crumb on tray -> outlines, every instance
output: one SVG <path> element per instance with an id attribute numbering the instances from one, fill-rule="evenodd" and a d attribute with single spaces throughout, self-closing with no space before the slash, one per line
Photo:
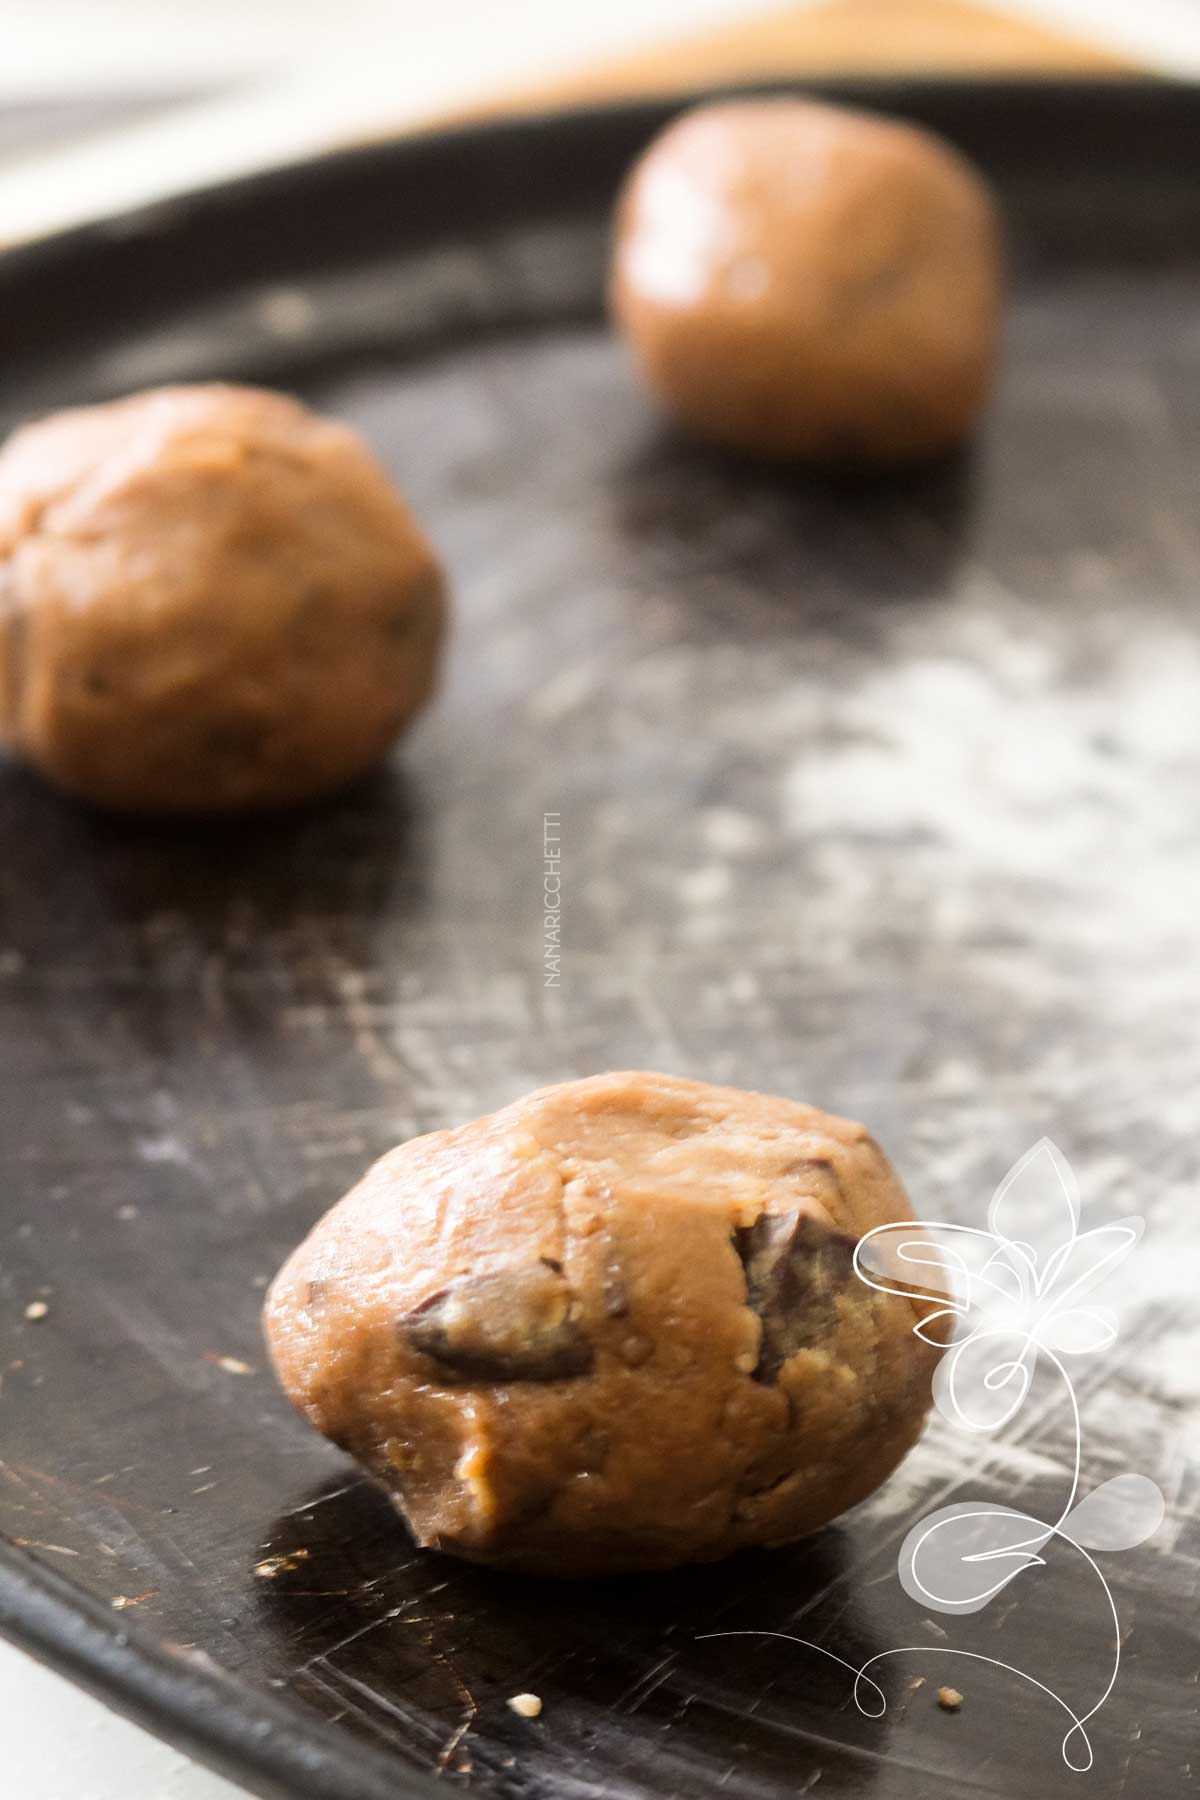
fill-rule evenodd
<path id="1" fill-rule="evenodd" d="M 257 1578 L 263 1580 L 272 1580 L 282 1573 L 293 1573 L 302 1562 L 308 1560 L 310 1553 L 307 1548 L 300 1548 L 287 1552 L 276 1553 L 268 1556 L 254 1565 L 254 1573 Z"/>

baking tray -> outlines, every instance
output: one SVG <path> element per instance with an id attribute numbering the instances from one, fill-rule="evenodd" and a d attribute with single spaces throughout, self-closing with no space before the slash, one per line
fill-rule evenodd
<path id="1" fill-rule="evenodd" d="M 261 1793 L 361 1800 L 471 1789 L 488 1796 L 762 1800 L 781 1794 L 1174 1796 L 1190 1792 L 1197 1734 L 1197 1093 L 1200 1089 L 1200 93 L 1166 84 L 997 84 L 835 89 L 943 130 L 990 171 L 1008 215 L 1014 278 L 1004 380 L 973 450 L 903 479 L 840 482 L 742 465 L 679 441 L 648 407 L 599 315 L 608 211 L 621 171 L 673 108 L 665 102 L 501 124 L 355 150 L 16 252 L 0 262 L 1 419 L 161 380 L 220 376 L 277 382 L 351 421 L 376 445 L 449 560 L 458 626 L 440 701 L 383 773 L 322 808 L 232 827 L 122 824 L 79 810 L 12 768 L 0 776 L 0 1627 L 34 1651 Z M 653 1579 L 567 1587 L 473 1570 L 412 1548 L 381 1497 L 288 1411 L 265 1366 L 257 1323 L 264 1281 L 316 1216 L 394 1141 L 474 1116 L 539 1083 L 623 1065 L 661 1068 L 803 1097 L 870 1121 L 926 1215 L 980 1224 L 1003 1171 L 1044 1132 L 1073 1160 L 1087 1202 L 1151 1221 L 1127 1277 L 1123 1336 L 1079 1375 L 1085 1487 L 1128 1468 L 1162 1484 L 1168 1517 L 1148 1544 L 1105 1562 L 1123 1633 L 1119 1683 L 1091 1724 L 1095 1767 L 1075 1776 L 1059 1760 L 1062 1713 L 1028 1678 L 946 1659 L 953 1647 L 994 1655 L 1086 1708 L 1111 1669 L 1114 1630 L 1094 1587 L 1062 1556 L 973 1618 L 926 1617 L 896 1580 L 897 1545 L 931 1505 L 979 1495 L 1055 1514 L 1069 1473 L 1069 1422 L 1041 1388 L 1002 1441 L 968 1439 L 940 1422 L 881 1494 L 802 1547 Z M 543 814 L 559 814 L 563 851 L 563 986 L 541 985 Z M 875 1668 L 890 1704 L 882 1720 L 858 1712 L 846 1668 L 777 1637 L 708 1638 L 712 1631 L 791 1632 L 855 1663 L 894 1645 L 918 1647 Z M 518 1689 L 543 1698 L 536 1722 L 505 1707 Z M 948 1680 L 967 1696 L 955 1715 L 931 1697 Z"/>

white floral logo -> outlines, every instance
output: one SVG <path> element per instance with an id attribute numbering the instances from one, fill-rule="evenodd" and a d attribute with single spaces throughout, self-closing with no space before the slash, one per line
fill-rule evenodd
<path id="1" fill-rule="evenodd" d="M 1091 1553 L 1133 1548 L 1155 1532 L 1165 1513 L 1162 1494 L 1154 1482 L 1138 1473 L 1117 1474 L 1080 1498 L 1082 1443 L 1080 1414 L 1068 1364 L 1113 1345 L 1119 1325 L 1111 1310 L 1085 1300 L 1132 1252 L 1142 1234 L 1143 1220 L 1131 1216 L 1080 1231 L 1080 1197 L 1072 1169 L 1052 1142 L 1044 1137 L 1010 1170 L 991 1201 L 986 1229 L 922 1221 L 880 1226 L 859 1239 L 853 1263 L 858 1277 L 878 1291 L 923 1300 L 930 1305 L 914 1332 L 943 1353 L 932 1385 L 936 1407 L 950 1424 L 976 1434 L 998 1433 L 1015 1418 L 1030 1392 L 1036 1366 L 1042 1360 L 1059 1379 L 1072 1422 L 1073 1466 L 1068 1495 L 1057 1518 L 1047 1523 L 1021 1510 L 988 1501 L 957 1502 L 929 1514 L 908 1531 L 898 1555 L 898 1574 L 905 1591 L 924 1608 L 954 1615 L 978 1612 L 1023 1573 L 1044 1566 L 1057 1541 L 1079 1556 L 1102 1586 L 1113 1621 L 1113 1665 L 1105 1690 L 1087 1711 L 1079 1714 L 1048 1685 L 1005 1661 L 950 1647 L 905 1646 L 879 1653 L 853 1669 L 855 1703 L 870 1716 L 881 1716 L 887 1704 L 881 1688 L 865 1673 L 876 1661 L 916 1650 L 988 1663 L 1018 1676 L 1053 1700 L 1071 1719 L 1061 1745 L 1064 1763 L 1079 1773 L 1092 1767 L 1092 1747 L 1085 1727 L 1115 1687 L 1120 1665 L 1120 1627 L 1111 1591 Z M 830 1657 L 822 1646 L 791 1638 Z"/>

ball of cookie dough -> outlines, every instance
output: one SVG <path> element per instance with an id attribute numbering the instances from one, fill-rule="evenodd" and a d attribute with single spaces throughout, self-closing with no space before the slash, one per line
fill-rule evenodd
<path id="1" fill-rule="evenodd" d="M 65 411 L 17 431 L 0 454 L 0 739 L 62 787 L 107 807 L 135 811 L 213 812 L 275 806 L 319 796 L 371 767 L 430 693 L 444 620 L 443 581 L 432 550 L 381 469 L 352 432 L 282 395 L 225 385 L 164 388 L 107 404 Z"/>
<path id="2" fill-rule="evenodd" d="M 756 455 L 851 464 L 898 464 L 944 451 L 967 435 L 989 394 L 1001 315 L 1000 237 L 995 209 L 982 180 L 959 154 L 928 132 L 903 123 L 808 100 L 776 99 L 715 104 L 696 109 L 664 130 L 637 163 L 620 200 L 611 286 L 612 305 L 647 384 L 680 420 L 704 438 Z"/>
<path id="3" fill-rule="evenodd" d="M 747 1545 L 781 1545 L 809 1533 L 875 1489 L 917 1438 L 929 1401 L 933 1349 L 913 1335 L 918 1302 L 873 1290 L 852 1271 L 854 1244 L 868 1228 L 913 1216 L 891 1165 L 863 1127 L 790 1101 L 658 1074 L 617 1072 L 544 1089 L 468 1126 L 419 1138 L 387 1153 L 313 1231 L 276 1277 L 264 1309 L 269 1350 L 284 1390 L 307 1419 L 380 1478 L 420 1543 L 474 1560 L 552 1575 L 587 1575 L 709 1561 Z"/>

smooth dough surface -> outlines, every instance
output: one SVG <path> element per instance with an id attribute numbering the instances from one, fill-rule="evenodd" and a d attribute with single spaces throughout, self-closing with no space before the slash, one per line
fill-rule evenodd
<path id="1" fill-rule="evenodd" d="M 443 626 L 444 584 L 432 551 L 378 464 L 352 432 L 280 394 L 225 385 L 162 388 L 112 403 L 59 413 L 16 432 L 0 454 L 0 738 L 58 784 L 99 804 L 123 810 L 209 812 L 284 805 L 328 792 L 372 766 L 431 691 Z"/>
<path id="2" fill-rule="evenodd" d="M 282 1387 L 312 1424 L 362 1461 L 386 1485 L 420 1543 L 473 1559 L 556 1575 L 587 1575 L 715 1559 L 747 1544 L 781 1544 L 807 1534 L 874 1490 L 916 1439 L 929 1403 L 934 1350 L 913 1335 L 914 1302 L 868 1288 L 850 1266 L 856 1239 L 870 1227 L 913 1216 L 890 1164 L 863 1127 L 787 1100 L 650 1073 L 612 1073 L 541 1090 L 465 1127 L 418 1138 L 389 1153 L 323 1218 L 278 1274 L 266 1301 L 264 1326 Z"/>
<path id="3" fill-rule="evenodd" d="M 618 209 L 611 287 L 611 303 L 646 383 L 683 424 L 705 438 L 754 454 L 849 464 L 899 464 L 946 450 L 968 434 L 990 390 L 1001 316 L 1001 249 L 997 214 L 982 179 L 956 151 L 932 134 L 901 122 L 800 98 L 716 103 L 687 113 L 656 138 L 628 178 Z"/>

